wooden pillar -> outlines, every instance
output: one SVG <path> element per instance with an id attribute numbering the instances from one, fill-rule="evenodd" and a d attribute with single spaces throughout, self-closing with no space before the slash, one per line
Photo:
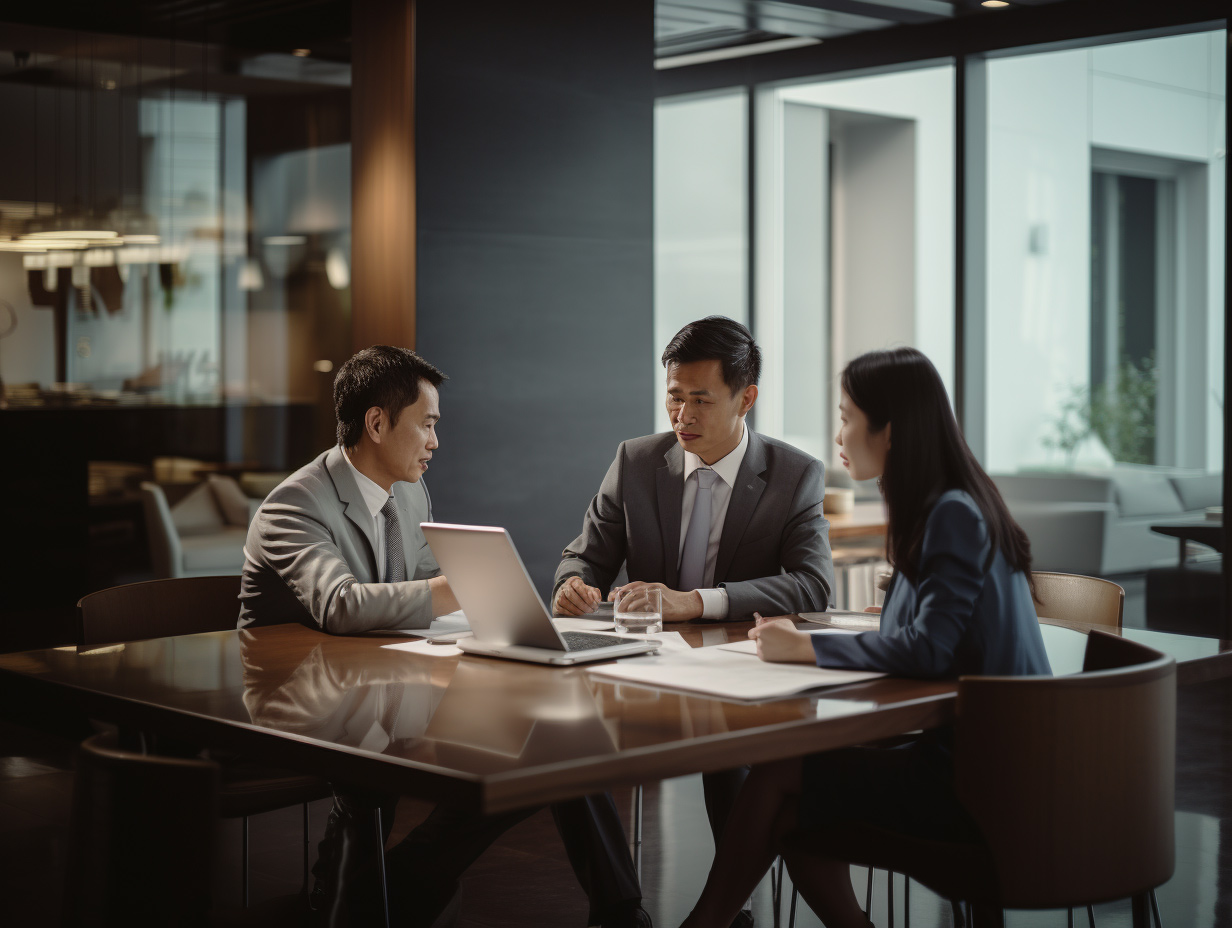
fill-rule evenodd
<path id="1" fill-rule="evenodd" d="M 376 343 L 414 348 L 416 332 L 416 236 L 414 96 L 414 0 L 363 0 L 352 5 L 352 344 L 356 350 Z"/>

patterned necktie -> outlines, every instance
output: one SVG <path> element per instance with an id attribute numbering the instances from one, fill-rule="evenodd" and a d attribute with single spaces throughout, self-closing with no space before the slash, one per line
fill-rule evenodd
<path id="1" fill-rule="evenodd" d="M 385 565 L 384 578 L 385 582 L 400 582 L 407 580 L 405 559 L 402 544 L 397 507 L 392 494 L 380 511 L 385 518 Z"/>
<path id="2" fill-rule="evenodd" d="M 712 469 L 700 468 L 694 472 L 698 481 L 698 487 L 686 535 L 681 559 L 680 576 L 680 590 L 689 591 L 703 588 L 707 553 L 711 528 L 712 486 L 718 475 Z"/>

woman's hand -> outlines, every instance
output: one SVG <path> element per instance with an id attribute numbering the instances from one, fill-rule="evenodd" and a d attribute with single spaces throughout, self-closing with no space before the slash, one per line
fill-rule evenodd
<path id="1" fill-rule="evenodd" d="M 757 642 L 757 654 L 763 661 L 774 662 L 793 662 L 815 664 L 815 656 L 810 635 L 796 629 L 791 619 L 787 618 L 775 619 L 765 619 L 758 614 L 754 613 L 757 625 L 748 632 L 749 637 Z"/>

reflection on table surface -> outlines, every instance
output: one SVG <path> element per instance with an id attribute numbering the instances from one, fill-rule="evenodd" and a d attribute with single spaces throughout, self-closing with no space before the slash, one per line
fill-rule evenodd
<path id="1" fill-rule="evenodd" d="M 956 683 L 887 678 L 759 704 L 745 704 L 663 689 L 600 681 L 582 667 L 560 668 L 472 656 L 439 656 L 380 647 L 406 637 L 333 637 L 297 624 L 119 644 L 90 650 L 69 648 L 0 655 L 0 684 L 21 698 L 39 699 L 66 694 L 94 716 L 176 734 L 187 728 L 200 743 L 250 752 L 259 759 L 410 792 L 463 790 L 460 800 L 492 812 L 582 794 L 602 788 L 820 751 L 944 724 L 952 718 Z M 1127 629 L 1123 634 L 1178 657 L 1181 684 L 1232 673 L 1232 643 Z M 1044 634 L 1056 673 L 1079 671 L 1088 627 L 1049 622 Z M 679 626 L 691 646 L 714 645 L 746 637 L 747 622 L 715 626 Z"/>
<path id="2" fill-rule="evenodd" d="M 382 648 L 391 638 L 331 636 L 293 624 L 234 632 L 222 632 L 120 644 L 91 650 L 55 649 L 0 656 L 0 668 L 106 694 L 363 751 L 479 775 L 517 768 L 535 767 L 782 725 L 870 712 L 888 705 L 949 694 L 953 684 L 882 680 L 753 705 L 594 679 L 584 667 L 558 668 L 471 656 L 437 657 Z M 743 639 L 748 623 L 681 629 L 694 647 Z"/>

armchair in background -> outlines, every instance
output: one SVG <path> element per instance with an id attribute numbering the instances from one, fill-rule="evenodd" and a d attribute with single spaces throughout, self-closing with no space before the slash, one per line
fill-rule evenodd
<path id="1" fill-rule="evenodd" d="M 142 500 L 153 567 L 156 578 L 167 578 L 239 574 L 243 566 L 243 549 L 249 522 L 262 501 L 247 497 L 233 478 L 219 475 L 211 475 L 176 503 L 170 506 L 162 486 L 147 481 L 141 484 Z"/>

